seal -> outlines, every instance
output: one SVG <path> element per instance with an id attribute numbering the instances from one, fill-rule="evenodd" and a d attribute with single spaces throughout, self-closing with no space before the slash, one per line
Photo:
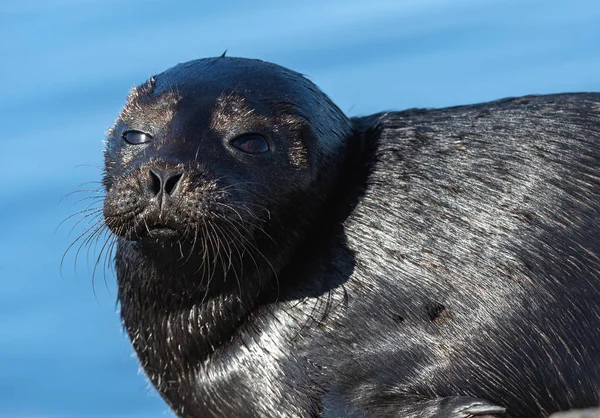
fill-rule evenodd
<path id="1" fill-rule="evenodd" d="M 597 406 L 600 396 L 600 94 L 588 93 L 522 97 L 476 105 L 430 110 L 414 109 L 350 119 L 310 81 L 296 72 L 263 61 L 223 57 L 181 63 L 133 89 L 122 112 L 108 134 L 105 152 L 104 221 L 116 238 L 116 268 L 122 320 L 146 375 L 179 417 L 390 417 L 543 417 L 557 410 Z"/>

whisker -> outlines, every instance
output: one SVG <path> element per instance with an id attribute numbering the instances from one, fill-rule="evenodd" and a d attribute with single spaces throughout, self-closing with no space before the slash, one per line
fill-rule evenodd
<path id="1" fill-rule="evenodd" d="M 60 270 L 62 271 L 65 259 L 70 250 L 85 237 L 87 239 L 90 233 L 90 231 L 95 230 L 91 234 L 95 234 L 98 229 L 102 228 L 102 226 L 98 226 L 101 222 L 96 222 L 87 229 L 76 238 L 67 248 L 63 254 L 60 264 Z M 75 267 L 79 252 L 81 248 L 81 244 L 75 256 Z"/>
<path id="2" fill-rule="evenodd" d="M 100 208 L 94 207 L 96 208 L 86 208 L 68 216 L 59 223 L 54 232 L 55 234 L 61 226 L 67 221 L 72 218 L 79 215 L 85 214 L 84 219 L 94 214 L 101 212 L 101 208 Z M 71 233 L 73 229 L 74 228 L 83 220 L 79 220 L 71 229 Z M 90 212 L 92 213 L 87 213 Z"/>
<path id="3" fill-rule="evenodd" d="M 62 196 L 59 200 L 59 204 L 61 203 L 67 198 L 78 193 L 83 193 L 104 194 L 104 190 L 102 189 L 79 189 L 68 193 Z M 93 182 L 85 182 L 87 183 L 80 184 L 78 187 L 80 187 Z"/>
<path id="4" fill-rule="evenodd" d="M 89 168 L 100 169 L 98 170 L 104 171 L 104 167 L 102 166 L 90 164 L 80 164 L 75 166 L 77 168 L 83 168 L 81 167 Z"/>

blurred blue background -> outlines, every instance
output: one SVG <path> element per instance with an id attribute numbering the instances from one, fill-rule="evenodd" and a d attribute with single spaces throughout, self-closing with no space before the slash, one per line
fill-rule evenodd
<path id="1" fill-rule="evenodd" d="M 308 75 L 349 115 L 361 115 L 383 110 L 463 104 L 531 93 L 600 90 L 600 3 L 596 0 L 417 0 L 363 1 L 351 0 L 286 2 L 200 1 L 38 0 L 1 0 L 0 5 L 0 321 L 0 417 L 172 417 L 166 406 L 145 380 L 119 322 L 113 272 L 99 269 L 92 286 L 92 272 L 97 251 L 83 252 L 76 262 L 74 250 L 67 253 L 61 273 L 60 260 L 70 243 L 86 229 L 86 221 L 76 225 L 82 214 L 68 220 L 57 229 L 61 221 L 95 201 L 77 201 L 94 193 L 78 193 L 61 200 L 69 191 L 97 188 L 101 175 L 103 136 L 123 104 L 130 87 L 175 64 L 195 58 L 219 55 L 227 48 L 230 56 L 254 57 L 272 61 Z"/>

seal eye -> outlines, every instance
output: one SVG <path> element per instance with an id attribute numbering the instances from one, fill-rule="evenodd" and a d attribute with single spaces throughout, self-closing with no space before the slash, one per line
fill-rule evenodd
<path id="1" fill-rule="evenodd" d="M 255 154 L 263 153 L 269 151 L 270 147 L 265 138 L 261 135 L 252 133 L 253 134 L 247 134 L 237 138 L 232 143 L 233 146 L 246 153 Z"/>
<path id="2" fill-rule="evenodd" d="M 133 145 L 137 145 L 147 143 L 153 138 L 150 135 L 139 131 L 135 131 L 131 130 L 132 131 L 126 131 L 122 134 L 122 138 L 128 143 Z"/>

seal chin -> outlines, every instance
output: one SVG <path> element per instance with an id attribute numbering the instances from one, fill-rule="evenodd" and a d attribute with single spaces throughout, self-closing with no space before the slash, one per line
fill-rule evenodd
<path id="1" fill-rule="evenodd" d="M 177 230 L 167 226 L 156 225 L 148 230 L 141 236 L 141 240 L 161 241 L 171 241 L 180 239 L 182 236 Z"/>

